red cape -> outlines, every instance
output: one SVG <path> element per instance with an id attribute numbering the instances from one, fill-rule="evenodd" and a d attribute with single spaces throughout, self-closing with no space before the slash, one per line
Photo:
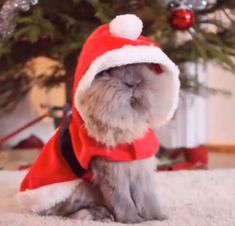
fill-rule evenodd
<path id="1" fill-rule="evenodd" d="M 149 130 L 144 136 L 136 140 L 131 144 L 120 144 L 114 148 L 108 149 L 102 144 L 97 142 L 92 138 L 88 136 L 83 123 L 78 115 L 73 115 L 73 118 L 70 124 L 69 128 L 72 140 L 73 151 L 82 168 L 89 172 L 89 167 L 91 160 L 95 157 L 101 157 L 111 161 L 130 161 L 143 159 L 151 157 L 157 153 L 159 147 L 159 143 L 155 135 L 153 130 Z M 59 128 L 54 135 L 44 147 L 41 152 L 38 158 L 21 184 L 20 191 L 24 191 L 28 189 L 35 189 L 44 186 L 68 181 L 77 179 L 77 175 L 73 171 L 69 164 L 62 154 L 59 143 L 61 128 Z"/>

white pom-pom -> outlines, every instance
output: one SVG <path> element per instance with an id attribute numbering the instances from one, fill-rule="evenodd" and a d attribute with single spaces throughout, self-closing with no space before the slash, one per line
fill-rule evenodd
<path id="1" fill-rule="evenodd" d="M 136 40 L 141 34 L 142 33 L 143 25 L 142 21 L 135 15 L 131 14 L 126 14 L 124 15 L 116 16 L 110 23 L 109 25 L 110 33 L 115 36 L 124 38 L 132 40 Z"/>

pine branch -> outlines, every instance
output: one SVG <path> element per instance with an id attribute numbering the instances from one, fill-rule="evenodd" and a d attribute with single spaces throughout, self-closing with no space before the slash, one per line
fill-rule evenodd
<path id="1" fill-rule="evenodd" d="M 235 5 L 234 0 L 219 0 L 214 4 L 210 4 L 206 9 L 196 12 L 197 21 L 194 27 L 195 32 L 191 33 L 191 39 L 181 43 L 178 42 L 176 31 L 172 27 L 169 22 L 170 11 L 166 7 L 160 0 L 136 1 L 116 0 L 69 0 L 65 1 L 51 0 L 40 0 L 40 4 L 29 12 L 20 14 L 17 19 L 16 30 L 12 38 L 8 40 L 0 50 L 0 107 L 4 108 L 8 108 L 16 103 L 15 95 L 18 97 L 17 101 L 31 89 L 32 85 L 37 85 L 50 88 L 58 84 L 65 83 L 71 87 L 78 56 L 84 42 L 92 31 L 102 23 L 107 22 L 117 14 L 128 13 L 135 13 L 143 20 L 145 29 L 143 33 L 160 44 L 165 53 L 177 64 L 182 65 L 189 62 L 193 63 L 201 59 L 205 64 L 210 61 L 216 61 L 222 66 L 228 70 L 235 72 L 234 62 L 232 58 L 235 54 L 235 38 L 234 23 L 229 27 L 217 19 L 209 19 L 204 16 L 219 11 L 223 11 L 229 20 L 234 19 L 228 13 L 227 9 L 235 11 Z M 22 67 L 33 58 L 39 56 L 45 56 L 58 61 L 60 66 L 56 67 L 47 74 L 43 73 L 37 77 L 29 77 L 29 72 L 22 72 Z M 200 85 L 196 79 L 193 83 L 183 83 L 182 88 L 191 92 L 198 92 Z M 202 28 L 204 24 L 209 24 L 215 26 L 219 32 L 212 33 Z M 22 86 L 17 87 L 18 96 L 13 92 L 15 81 L 22 81 Z M 0 5 L 4 1 L 0 0 Z"/>

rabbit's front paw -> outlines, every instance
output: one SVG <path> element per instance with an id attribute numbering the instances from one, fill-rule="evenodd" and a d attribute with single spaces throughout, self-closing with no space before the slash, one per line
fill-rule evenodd
<path id="1" fill-rule="evenodd" d="M 110 222 L 114 221 L 114 217 L 113 216 L 105 207 L 101 206 L 93 206 L 95 207 L 85 208 L 87 209 L 82 209 L 70 215 L 69 217 L 74 219 L 85 220 L 90 220 L 106 222 Z"/>

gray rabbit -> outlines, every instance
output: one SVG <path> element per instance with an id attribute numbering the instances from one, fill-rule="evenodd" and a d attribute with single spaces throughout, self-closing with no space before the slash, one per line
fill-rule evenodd
<path id="1" fill-rule="evenodd" d="M 155 154 L 159 145 L 152 129 L 163 125 L 171 119 L 177 106 L 179 89 L 178 69 L 175 65 L 160 49 L 157 45 L 147 38 L 140 35 L 142 28 L 142 21 L 134 15 L 122 15 L 117 17 L 111 22 L 98 28 L 89 38 L 82 51 L 75 77 L 74 86 L 73 114 L 67 118 L 43 150 L 40 156 L 22 183 L 19 195 L 19 201 L 33 211 L 42 215 L 50 215 L 67 216 L 71 218 L 87 220 L 114 221 L 125 223 L 137 223 L 149 220 L 162 220 L 166 218 L 159 205 L 157 197 L 156 172 L 156 163 Z M 49 197 L 44 203 L 41 199 Z M 47 197 L 50 191 L 51 196 Z"/>

